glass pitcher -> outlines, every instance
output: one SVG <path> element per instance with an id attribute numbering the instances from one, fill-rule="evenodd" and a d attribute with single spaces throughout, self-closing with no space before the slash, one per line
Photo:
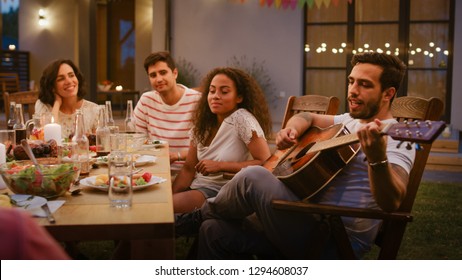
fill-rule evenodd
<path id="1" fill-rule="evenodd" d="M 44 140 L 44 129 L 43 129 L 45 125 L 51 122 L 51 114 L 43 114 L 39 115 L 37 114 L 33 114 L 32 118 L 27 121 L 26 124 L 27 137 L 31 140 Z"/>

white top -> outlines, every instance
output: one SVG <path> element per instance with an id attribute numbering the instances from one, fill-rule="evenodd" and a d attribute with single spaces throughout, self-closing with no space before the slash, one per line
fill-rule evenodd
<path id="1" fill-rule="evenodd" d="M 85 128 L 85 132 L 88 134 L 94 134 L 96 130 L 98 124 L 98 120 L 99 112 L 97 104 L 83 99 L 83 103 L 80 109 L 83 113 Z M 58 115 L 59 119 L 58 123 L 61 125 L 63 138 L 68 138 L 70 134 L 72 134 L 74 129 L 75 113 L 71 114 L 66 114 L 60 111 Z M 52 106 L 43 103 L 38 99 L 35 104 L 35 114 L 40 115 L 44 113 L 51 114 L 52 110 Z"/>
<path id="2" fill-rule="evenodd" d="M 169 105 L 164 103 L 160 95 L 157 91 L 153 91 L 145 92 L 141 97 L 134 110 L 134 118 L 136 126 L 136 131 L 148 133 L 150 140 L 163 140 L 168 142 L 171 151 L 175 152 L 189 148 L 189 137 L 188 133 L 192 126 L 191 121 L 197 104 L 202 94 L 197 91 L 178 84 L 181 87 L 185 89 L 184 93 L 180 100 L 175 105 Z"/>
<path id="3" fill-rule="evenodd" d="M 368 167 L 365 155 L 361 149 L 356 156 L 351 161 L 329 184 L 329 186 L 319 193 L 312 201 L 320 203 L 353 207 L 375 209 L 380 209 L 374 199 L 370 189 L 370 184 L 368 174 Z M 381 220 L 377 220 L 347 217 L 341 217 L 352 242 L 354 251 L 362 255 L 366 252 L 370 250 L 369 244 L 373 244 L 376 234 L 381 224 Z M 415 149 L 407 150 L 404 143 L 398 150 L 397 146 L 399 142 L 388 136 L 387 145 L 387 157 L 389 162 L 401 166 L 409 174 L 415 158 Z M 352 119 L 348 112 L 334 117 L 334 123 L 343 123 L 350 132 L 354 133 L 365 124 L 360 123 L 358 119 Z M 391 123 L 397 123 L 396 119 L 390 119 L 381 121 L 386 124 Z"/>
<path id="4" fill-rule="evenodd" d="M 263 130 L 255 117 L 250 112 L 245 109 L 239 109 L 224 119 L 209 147 L 201 144 L 195 144 L 198 142 L 194 138 L 191 131 L 191 140 L 197 147 L 197 154 L 198 160 L 207 159 L 217 161 L 235 162 L 244 161 L 250 159 L 251 155 L 247 146 L 251 140 L 254 131 L 258 137 L 265 137 Z M 196 176 L 190 187 L 192 189 L 205 188 L 218 191 L 228 180 L 223 178 L 223 174 L 221 173 L 205 176 L 196 172 Z"/>

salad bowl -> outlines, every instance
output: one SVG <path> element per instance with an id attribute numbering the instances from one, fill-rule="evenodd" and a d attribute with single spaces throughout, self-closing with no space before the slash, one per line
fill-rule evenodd
<path id="1" fill-rule="evenodd" d="M 48 199 L 64 195 L 78 178 L 80 171 L 78 165 L 72 163 L 50 164 L 40 164 L 42 175 L 30 161 L 12 161 L 0 165 L 0 173 L 7 187 L 15 194 L 24 194 L 40 196 L 44 197 Z"/>

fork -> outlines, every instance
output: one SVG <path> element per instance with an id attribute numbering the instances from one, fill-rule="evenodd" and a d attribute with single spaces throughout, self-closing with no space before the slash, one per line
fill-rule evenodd
<path id="1" fill-rule="evenodd" d="M 46 203 L 41 206 L 41 207 L 45 212 L 47 216 L 48 221 L 52 224 L 54 224 L 56 221 L 54 217 L 49 208 L 47 203 Z"/>

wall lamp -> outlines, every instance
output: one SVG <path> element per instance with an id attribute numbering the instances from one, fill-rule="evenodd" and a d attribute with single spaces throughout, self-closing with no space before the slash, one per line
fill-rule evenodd
<path id="1" fill-rule="evenodd" d="M 38 11 L 39 17 L 38 23 L 40 26 L 44 26 L 48 25 L 48 21 L 46 17 L 46 13 L 44 9 L 39 9 L 39 13 Z"/>

